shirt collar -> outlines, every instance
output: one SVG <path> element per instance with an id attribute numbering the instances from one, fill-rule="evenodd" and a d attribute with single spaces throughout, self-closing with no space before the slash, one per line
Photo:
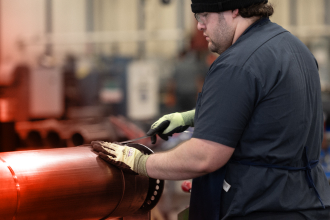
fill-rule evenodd
<path id="1" fill-rule="evenodd" d="M 262 25 L 262 24 L 270 21 L 269 17 L 263 17 L 259 19 L 252 24 L 244 31 L 242 35 L 244 35 L 254 28 L 260 25 Z"/>

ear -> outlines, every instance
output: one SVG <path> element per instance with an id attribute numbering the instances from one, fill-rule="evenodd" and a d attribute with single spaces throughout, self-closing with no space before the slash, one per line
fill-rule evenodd
<path id="1" fill-rule="evenodd" d="M 232 10 L 232 14 L 233 18 L 235 18 L 239 16 L 239 9 L 234 9 L 236 10 Z"/>

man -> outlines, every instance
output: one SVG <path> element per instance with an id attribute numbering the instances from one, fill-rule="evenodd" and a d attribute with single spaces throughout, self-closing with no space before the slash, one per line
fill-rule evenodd
<path id="1" fill-rule="evenodd" d="M 200 60 L 199 55 L 195 51 L 189 50 L 184 50 L 179 53 L 179 58 L 176 64 L 175 63 L 173 74 L 171 79 L 169 85 L 173 88 L 176 100 L 176 107 L 175 111 L 181 112 L 189 110 L 195 107 L 198 88 L 199 84 L 204 80 L 204 75 L 207 71 L 207 66 L 204 62 Z"/>
<path id="2" fill-rule="evenodd" d="M 210 68 L 197 102 L 196 110 L 166 115 L 154 123 L 148 133 L 155 140 L 155 133 L 166 140 L 172 133 L 181 132 L 191 125 L 195 127 L 193 137 L 171 151 L 147 156 L 126 147 L 102 142 L 93 142 L 93 147 L 102 158 L 125 169 L 154 178 L 175 180 L 194 178 L 193 182 L 189 215 L 190 219 L 319 219 L 330 219 L 330 188 L 323 171 L 318 161 L 322 139 L 322 110 L 320 86 L 317 63 L 305 45 L 283 28 L 271 22 L 268 17 L 273 13 L 273 7 L 263 0 L 192 0 L 192 9 L 198 22 L 198 29 L 204 32 L 210 50 L 220 55 Z"/>

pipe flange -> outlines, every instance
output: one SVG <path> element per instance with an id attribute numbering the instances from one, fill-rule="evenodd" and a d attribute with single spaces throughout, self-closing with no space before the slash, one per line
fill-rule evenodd
<path id="1" fill-rule="evenodd" d="M 138 211 L 139 212 L 144 212 L 149 211 L 156 206 L 156 205 L 160 199 L 161 196 L 164 188 L 164 180 L 149 178 L 149 184 L 147 196 L 143 204 Z M 152 154 L 154 153 L 151 149 L 144 145 L 137 143 L 130 143 L 125 145 L 136 148 L 145 154 Z"/>

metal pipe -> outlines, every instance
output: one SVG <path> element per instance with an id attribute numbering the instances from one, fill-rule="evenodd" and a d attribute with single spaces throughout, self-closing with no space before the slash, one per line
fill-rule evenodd
<path id="1" fill-rule="evenodd" d="M 61 147 L 61 138 L 58 133 L 58 132 L 54 130 L 49 130 L 47 134 L 45 140 L 47 146 L 54 148 Z"/>
<path id="2" fill-rule="evenodd" d="M 143 176 L 127 174 L 101 160 L 89 146 L 80 146 L 78 147 L 9 152 L 0 153 L 0 207 L 1 219 L 13 219 L 17 220 L 30 219 L 38 220 L 51 219 L 103 219 L 109 217 L 120 217 L 129 216 L 135 213 L 146 213 L 156 204 L 149 204 L 156 200 L 148 197 L 156 190 L 162 193 L 163 181 L 160 185 L 158 180 L 154 180 Z M 152 184 L 154 181 L 157 185 Z"/>

